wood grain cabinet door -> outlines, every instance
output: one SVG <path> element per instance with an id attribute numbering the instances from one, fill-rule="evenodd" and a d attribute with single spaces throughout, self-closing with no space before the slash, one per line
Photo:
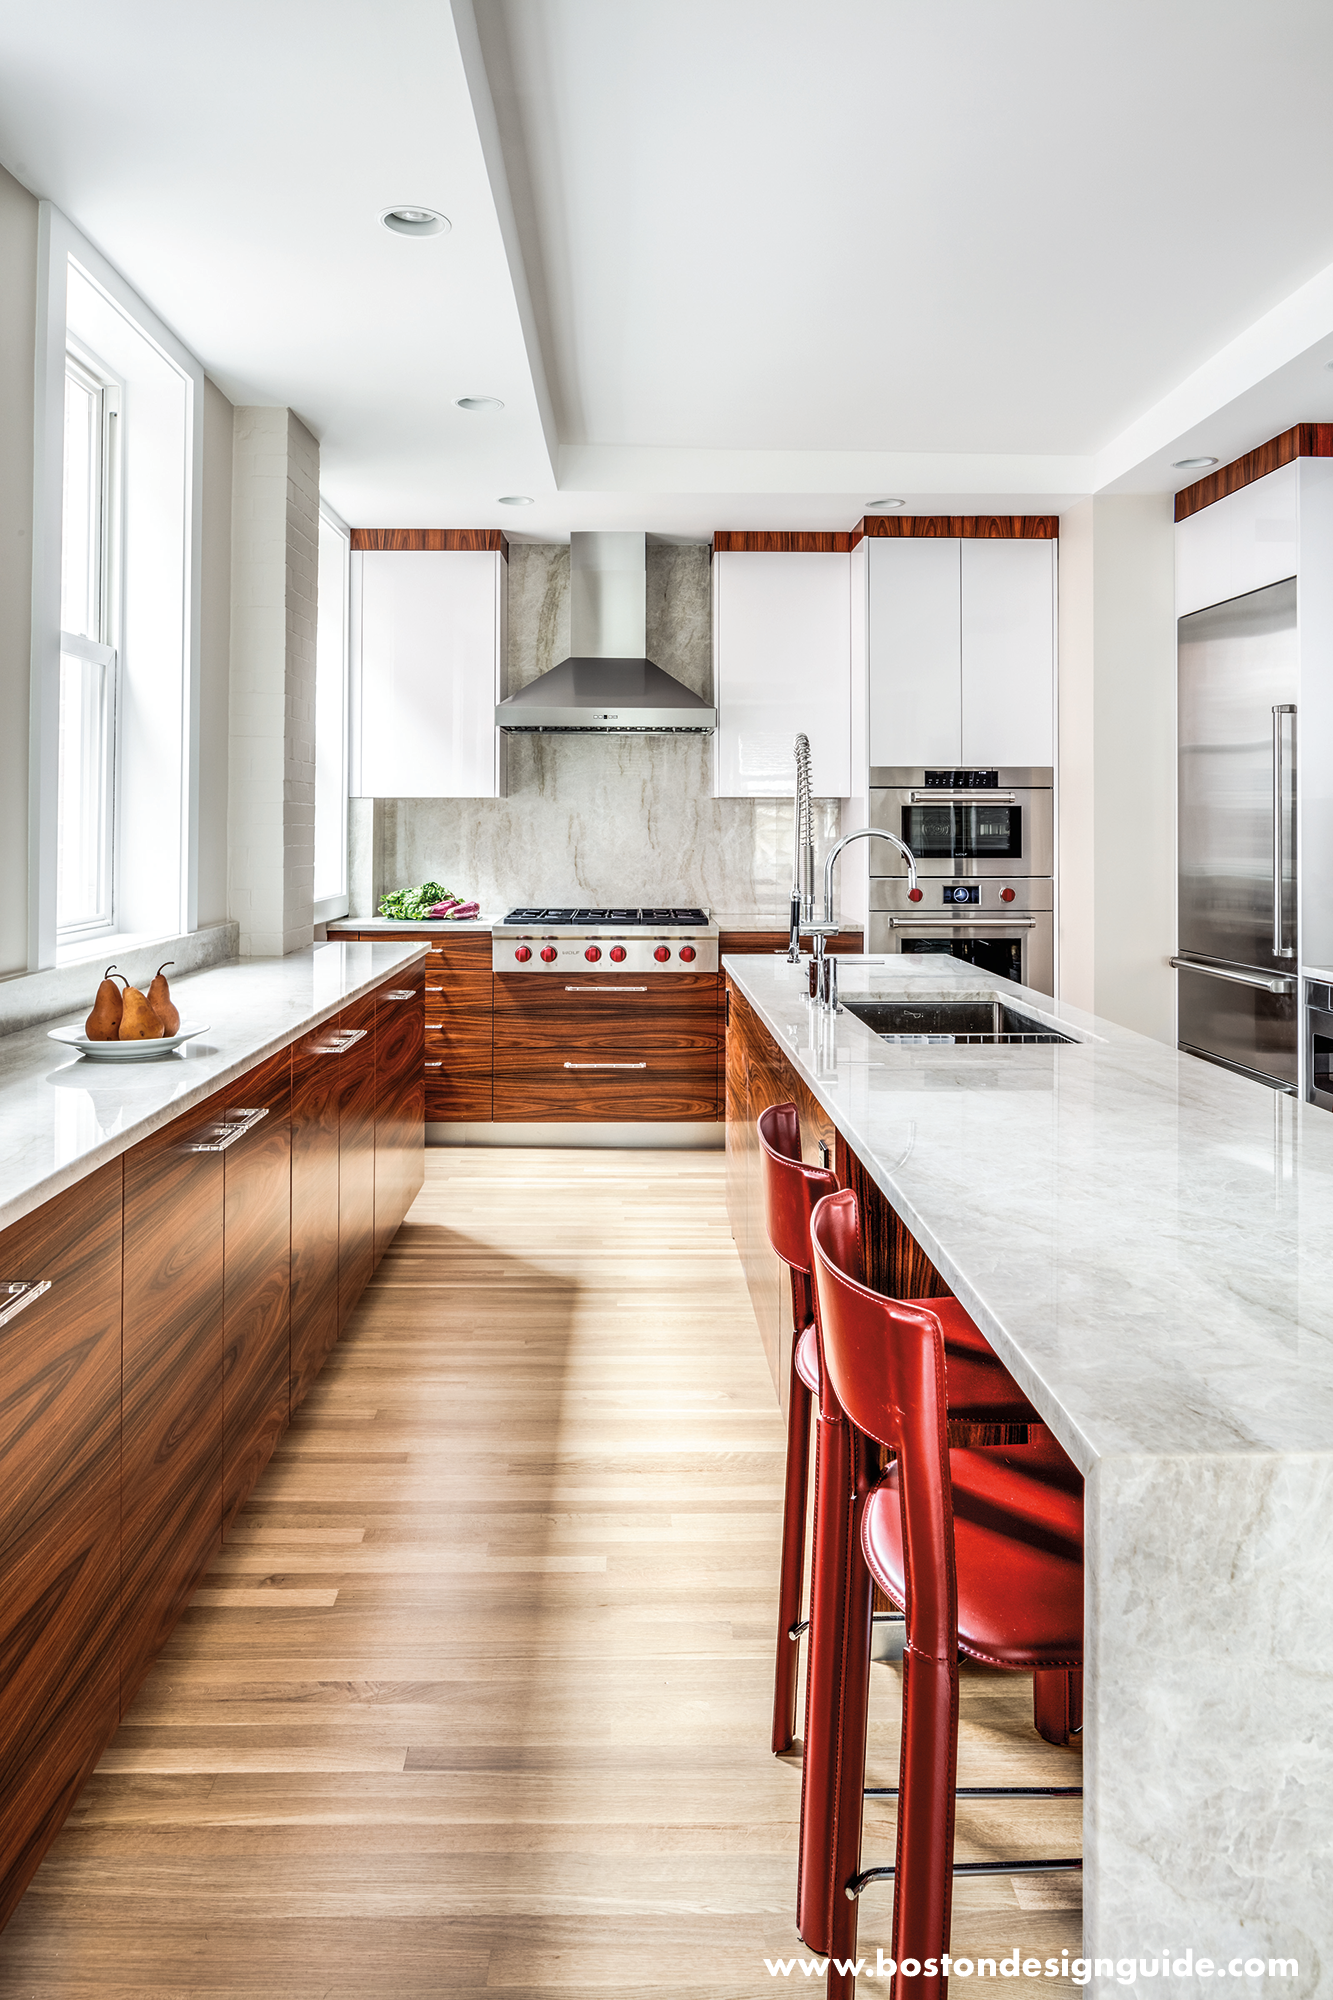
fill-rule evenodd
<path id="1" fill-rule="evenodd" d="M 424 1178 L 424 968 L 418 965 L 395 982 L 377 990 L 375 997 L 376 1092 L 375 1111 L 375 1259 L 377 1264 L 400 1225 Z"/>
<path id="2" fill-rule="evenodd" d="M 228 1143 L 224 1157 L 223 1535 L 251 1491 L 288 1422 L 290 1405 L 291 1122 L 291 1054 L 286 1050 L 241 1079 L 225 1096 L 226 1118 L 238 1125 L 238 1136 Z"/>
<path id="3" fill-rule="evenodd" d="M 338 1220 L 339 1238 L 338 1331 L 342 1333 L 371 1275 L 374 1263 L 375 1150 L 375 999 L 372 993 L 340 1010 L 334 1058 L 339 1098 L 339 1177 Z"/>
<path id="4" fill-rule="evenodd" d="M 214 1100 L 141 1142 L 125 1155 L 122 1494 L 122 1712 L 160 1649 L 222 1536 L 224 1288 L 223 1269 L 224 1155 L 217 1148 L 222 1100 Z"/>
<path id="5" fill-rule="evenodd" d="M 655 1120 L 714 1120 L 718 1117 L 719 995 L 717 974 L 600 975 L 590 971 L 587 979 L 497 974 L 494 979 L 495 1118 L 504 1121 Z"/>
<path id="6" fill-rule="evenodd" d="M 339 1059 L 335 1053 L 338 1022 L 335 1018 L 301 1038 L 292 1050 L 291 1155 L 291 1408 L 293 1412 L 303 1399 L 339 1334 Z"/>
<path id="7" fill-rule="evenodd" d="M 5 1923 L 117 1724 L 119 1712 L 119 1607 L 122 1165 L 117 1159 L 0 1235 L 0 1280 L 43 1280 L 50 1286 L 0 1325 L 0 1812 L 0 1925 Z"/>
<path id="8" fill-rule="evenodd" d="M 426 1047 L 425 1051 L 426 1119 L 439 1122 L 489 1122 L 493 1116 L 492 1081 L 492 950 L 490 934 L 431 939 L 425 974 Z"/>

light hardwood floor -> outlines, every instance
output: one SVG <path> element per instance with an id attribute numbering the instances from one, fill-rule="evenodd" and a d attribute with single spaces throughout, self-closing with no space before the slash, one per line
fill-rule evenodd
<path id="1" fill-rule="evenodd" d="M 721 1154 L 479 1150 L 429 1152 L 424 1191 L 222 1553 L 0 1941 L 0 1992 L 9 2000 L 419 2000 L 421 1996 L 747 2000 L 777 1991 L 823 1992 L 823 1980 L 769 1975 L 764 1959 L 804 1955 L 792 1926 L 800 1762 L 767 1753 L 783 1429 L 725 1213 Z M 1004 1878 L 958 1887 L 953 1950 L 1046 1958 L 1079 1949 L 1078 1884 L 1068 1878 Z M 1080 1760 L 1035 1738 L 1026 1679 L 971 1671 L 964 1682 L 960 1782 L 1073 1782 Z M 960 1814 L 959 1858 L 1078 1851 L 1077 1804 L 1021 1813 L 997 1804 Z M 870 1781 L 896 1783 L 897 1668 L 876 1668 Z M 890 1889 L 866 1894 L 861 1949 L 887 1945 Z M 892 1812 L 868 1810 L 866 1859 L 892 1859 Z M 1063 1979 L 1004 1980 L 1008 1996 L 1072 1993 Z M 953 1982 L 958 1996 L 1000 1991 L 991 1979 Z"/>

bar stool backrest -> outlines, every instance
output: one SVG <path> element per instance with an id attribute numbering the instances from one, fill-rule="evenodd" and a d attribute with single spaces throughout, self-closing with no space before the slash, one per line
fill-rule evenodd
<path id="1" fill-rule="evenodd" d="M 944 1343 L 939 1321 L 927 1306 L 890 1300 L 863 1285 L 858 1205 L 854 1194 L 844 1189 L 820 1199 L 811 1218 L 811 1237 L 823 1366 L 840 1405 L 855 1429 L 889 1448 L 897 1458 L 907 1602 L 908 1638 L 911 1649 L 940 1661 L 953 1660 L 957 1645 L 957 1608 L 951 1485 L 949 1473 Z"/>
<path id="2" fill-rule="evenodd" d="M 768 1107 L 757 1120 L 760 1149 L 766 1232 L 770 1245 L 791 1273 L 794 1319 L 798 1331 L 813 1318 L 813 1298 L 810 1283 L 810 1220 L 817 1201 L 837 1188 L 836 1176 L 827 1169 L 810 1166 L 802 1161 L 799 1116 L 796 1105 L 789 1102 Z"/>

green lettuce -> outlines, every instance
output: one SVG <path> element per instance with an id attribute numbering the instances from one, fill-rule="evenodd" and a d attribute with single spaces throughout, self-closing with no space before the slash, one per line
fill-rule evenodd
<path id="1" fill-rule="evenodd" d="M 383 917 L 406 921 L 425 921 L 429 918 L 432 907 L 438 903 L 453 900 L 453 892 L 434 882 L 426 882 L 414 888 L 406 888 L 384 896 L 379 905 L 379 914 Z"/>

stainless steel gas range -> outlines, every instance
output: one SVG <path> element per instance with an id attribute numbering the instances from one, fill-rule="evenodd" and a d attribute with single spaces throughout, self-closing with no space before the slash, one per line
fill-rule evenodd
<path id="1" fill-rule="evenodd" d="M 705 910 L 695 907 L 533 907 L 512 910 L 492 931 L 492 966 L 495 973 L 566 974 L 596 966 L 608 972 L 644 974 L 683 973 L 715 973 L 718 969 L 718 929 Z"/>

